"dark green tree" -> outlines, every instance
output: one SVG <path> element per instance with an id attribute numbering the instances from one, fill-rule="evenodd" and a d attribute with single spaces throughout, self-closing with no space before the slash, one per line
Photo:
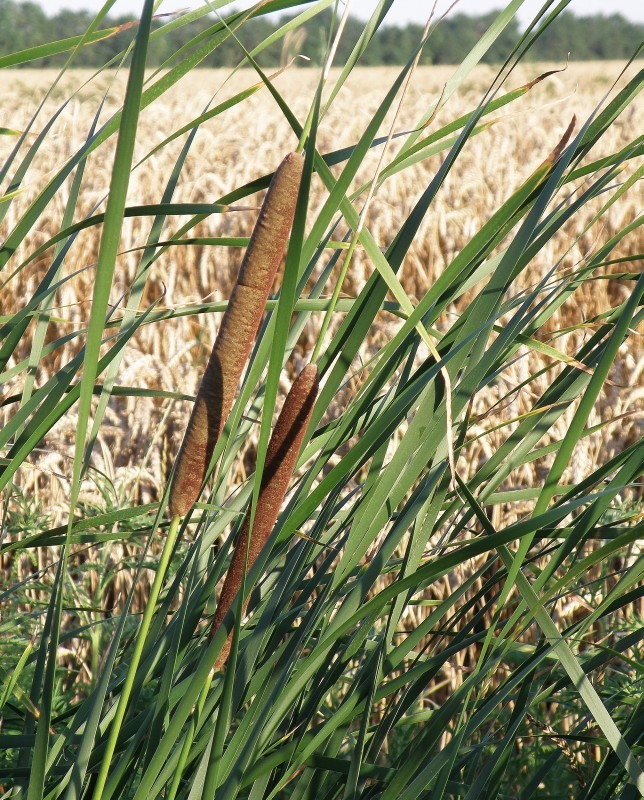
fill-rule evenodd
<path id="1" fill-rule="evenodd" d="M 570 53 L 571 59 L 622 59 L 630 57 L 644 39 L 644 26 L 631 23 L 618 14 L 579 18 L 566 11 L 545 30 L 527 55 L 533 60 L 564 62 Z M 205 16 L 188 25 L 169 30 L 151 41 L 148 58 L 150 65 L 170 65 L 178 53 L 196 48 L 209 39 L 219 43 L 201 64 L 211 67 L 230 67 L 243 61 L 244 55 L 240 43 L 250 50 L 263 41 L 289 18 L 260 17 L 250 20 L 235 30 L 235 35 L 222 33 L 215 16 Z M 79 35 L 85 32 L 93 18 L 89 12 L 64 10 L 48 17 L 39 4 L 30 1 L 0 0 L 0 56 L 34 46 Z M 424 64 L 460 63 L 463 54 L 471 49 L 494 20 L 497 12 L 474 17 L 458 13 L 443 20 L 433 30 L 420 60 Z M 303 27 L 296 40 L 275 42 L 258 56 L 259 64 L 272 68 L 299 53 L 309 58 L 311 64 L 320 64 L 326 51 L 331 12 L 327 11 Z M 404 26 L 383 25 L 360 59 L 363 65 L 399 65 L 406 62 L 422 38 L 423 26 L 416 24 Z M 76 66 L 97 67 L 106 64 L 125 50 L 135 34 L 135 27 L 127 26 L 117 34 L 86 46 L 76 55 Z M 503 30 L 483 59 L 488 63 L 500 63 L 506 58 L 519 34 L 516 18 Z M 355 46 L 362 31 L 362 23 L 349 17 L 337 54 L 338 63 L 344 63 Z M 67 53 L 31 62 L 30 66 L 60 66 L 66 58 Z M 131 16 L 117 19 L 104 19 L 102 29 L 133 21 Z M 154 21 L 155 32 L 167 24 L 166 19 Z"/>

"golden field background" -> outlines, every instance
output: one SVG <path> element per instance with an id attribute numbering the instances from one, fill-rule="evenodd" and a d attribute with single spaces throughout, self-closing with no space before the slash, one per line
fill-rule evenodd
<path id="1" fill-rule="evenodd" d="M 620 64 L 604 63 L 575 64 L 541 82 L 519 100 L 487 118 L 497 123 L 469 141 L 422 225 L 402 270 L 401 281 L 411 297 L 420 297 L 487 218 L 554 148 L 575 113 L 578 131 L 622 69 Z M 202 126 L 189 154 L 173 200 L 179 202 L 213 202 L 236 187 L 272 171 L 296 140 L 266 89 Z M 134 503 L 157 497 L 190 410 L 187 402 L 114 398 L 96 450 L 95 465 L 112 480 L 124 499 Z M 193 394 L 218 326 L 218 314 L 201 314 L 145 326 L 127 348 L 118 383 Z M 175 246 L 153 264 L 144 303 L 162 298 L 161 308 L 226 299 L 241 257 L 240 248 Z M 14 202 L 2 226 L 2 239 L 57 168 L 81 146 L 104 91 L 109 90 L 101 118 L 102 122 L 119 107 L 125 80 L 119 75 L 111 86 L 105 73 L 79 90 L 57 122 L 26 176 L 24 191 Z M 254 83 L 254 74 L 244 69 L 229 79 L 226 71 L 201 70 L 142 112 L 135 161 L 144 158 L 154 146 L 200 113 L 215 93 L 217 103 Z M 356 142 L 397 74 L 392 68 L 357 69 L 321 123 L 319 149 L 325 152 Z M 641 212 L 636 190 L 625 195 L 586 233 L 577 239 L 600 205 L 590 204 L 537 257 L 530 273 L 535 282 L 557 262 L 560 272 L 572 267 Z M 48 341 L 86 326 L 99 238 L 96 227 L 82 233 L 66 259 L 66 275 L 84 270 L 58 290 Z M 368 227 L 383 248 L 388 245 L 444 157 L 440 154 L 391 177 L 374 197 L 368 216 Z M 36 470 L 23 470 L 18 484 L 64 515 L 75 424 L 71 413 L 43 443 Z M 23 70 L 4 73 L 0 103 L 7 126 L 22 129 L 54 77 L 54 72 Z M 184 136 L 140 164 L 132 173 L 128 205 L 159 202 Z M 624 351 L 620 368 L 590 424 L 633 410 L 642 396 L 637 353 Z M 418 68 L 396 124 L 397 131 L 411 131 L 454 71 L 451 67 Z M 551 323 L 552 330 L 578 324 L 621 300 L 622 285 L 598 280 L 564 306 Z M 107 195 L 115 140 L 114 136 L 89 159 L 75 220 L 79 220 Z M 128 287 L 142 251 L 127 252 L 144 245 L 151 217 L 126 219 L 112 300 L 117 304 Z M 494 74 L 491 67 L 479 67 L 431 123 L 428 133 L 474 108 Z M 604 459 L 634 437 L 636 420 L 631 418 L 585 441 L 575 465 L 583 474 L 602 452 Z M 47 253 L 2 285 L 2 315 L 9 314 L 34 292 L 49 262 Z M 299 119 L 304 120 L 317 78 L 315 70 L 291 69 L 275 81 Z M 203 236 L 248 236 L 257 213 L 253 209 L 212 216 L 188 235 Z M 67 194 L 63 191 L 38 222 L 31 237 L 9 263 L 6 275 L 32 250 L 59 230 Z M 590 157 L 621 149 L 637 135 L 637 102 L 624 113 Z M 41 112 L 41 121 L 90 76 L 80 71 L 67 74 Z M 355 297 L 373 269 L 359 251 L 349 272 L 343 294 Z M 79 338 L 39 365 L 36 383 L 41 384 L 81 347 Z M 519 382 L 548 360 L 534 351 L 515 365 L 505 382 Z M 514 72 L 505 86 L 509 90 L 534 79 L 554 65 L 530 65 Z M 555 340 L 556 348 L 572 354 L 589 330 L 580 329 Z M 507 429 L 480 440 L 469 465 L 493 451 Z M 372 353 L 397 325 L 395 318 L 384 314 L 371 342 Z M 311 349 L 322 317 L 316 314 L 300 344 L 302 355 Z M 643 250 L 641 229 L 630 236 L 614 257 Z M 363 165 L 357 184 L 372 178 L 380 148 Z M 319 182 L 314 183 L 310 218 L 326 197 Z M 161 239 L 167 239 L 187 218 L 168 220 Z M 527 409 L 520 395 L 505 412 L 509 418 Z M 6 395 L 21 391 L 19 379 L 2 387 Z M 24 336 L 18 358 L 29 356 L 30 336 Z M 539 478 L 527 469 L 520 482 L 529 486 Z M 475 412 L 482 414 L 491 398 L 479 396 Z M 13 143 L 3 136 L 0 145 L 4 157 Z"/>
<path id="2" fill-rule="evenodd" d="M 618 76 L 622 65 L 605 62 L 594 64 L 576 63 L 536 85 L 522 99 L 487 117 L 496 123 L 467 143 L 422 225 L 401 272 L 402 284 L 413 299 L 421 296 L 481 225 L 553 150 L 576 113 L 577 132 Z M 95 448 L 92 473 L 83 486 L 83 501 L 131 505 L 158 500 L 190 414 L 189 402 L 163 398 L 113 397 Z M 213 202 L 234 188 L 272 171 L 296 142 L 272 97 L 264 90 L 201 127 L 187 159 L 173 202 Z M 159 203 L 184 137 L 144 160 L 155 146 L 199 114 L 216 93 L 216 103 L 255 83 L 256 75 L 244 69 L 228 79 L 228 71 L 197 71 L 142 113 L 128 205 Z M 187 315 L 145 326 L 127 346 L 117 384 L 193 395 L 218 328 L 219 314 Z M 70 72 L 46 102 L 35 131 L 77 86 L 78 91 L 61 115 L 27 173 L 22 194 L 15 199 L 0 231 L 3 240 L 48 179 L 82 144 L 104 93 L 108 90 L 101 122 L 120 107 L 125 77 L 102 75 L 83 87 L 90 73 Z M 175 246 L 153 264 L 143 305 L 160 299 L 160 309 L 226 299 L 241 258 L 240 248 Z M 567 477 L 576 480 L 635 440 L 642 397 L 642 358 L 629 339 L 588 424 L 616 420 L 580 442 Z M 76 424 L 73 408 L 39 446 L 36 460 L 19 471 L 16 487 L 55 524 L 66 520 Z M 589 203 L 539 254 L 528 273 L 533 284 L 556 264 L 560 277 L 642 212 L 636 186 L 584 233 L 601 204 Z M 476 396 L 472 412 L 480 419 L 470 432 L 480 434 L 529 410 L 561 366 L 549 357 L 525 350 L 496 383 Z M 318 146 L 323 153 L 356 142 L 397 74 L 392 68 L 357 69 L 322 121 Z M 96 228 L 81 233 L 67 258 L 63 273 L 71 278 L 57 291 L 47 342 L 86 327 L 99 239 Z M 441 153 L 390 178 L 375 196 L 368 215 L 367 227 L 385 249 L 440 165 Z M 50 252 L 15 274 L 14 269 L 33 249 L 59 231 L 70 181 L 7 267 L 1 291 L 2 316 L 11 314 L 33 293 L 50 263 Z M 625 284 L 603 279 L 584 285 L 550 322 L 547 333 L 576 326 L 551 342 L 560 351 L 572 355 L 595 328 L 581 324 L 624 299 Z M 24 70 L 5 72 L 0 98 L 4 126 L 22 129 L 54 78 L 51 72 Z M 396 131 L 413 130 L 454 71 L 451 67 L 418 68 L 396 124 Z M 125 220 L 112 300 L 118 305 L 127 292 L 151 223 L 150 216 Z M 75 220 L 81 220 L 97 204 L 104 208 L 115 144 L 115 136 L 90 157 Z M 478 67 L 427 128 L 431 131 L 474 109 L 495 73 L 491 67 Z M 318 77 L 316 71 L 292 68 L 275 80 L 300 121 L 305 119 Z M 209 217 L 190 236 L 248 236 L 257 211 L 247 208 Z M 456 465 L 464 478 L 476 471 L 514 428 L 512 423 L 474 441 Z M 637 136 L 637 103 L 632 104 L 591 154 L 591 160 L 624 147 Z M 41 362 L 35 375 L 39 386 L 81 349 L 80 336 Z M 538 486 L 550 462 L 540 460 L 510 475 L 506 488 Z M 371 263 L 358 251 L 342 294 L 355 297 L 373 270 Z M 361 357 L 372 356 L 400 322 L 384 312 Z M 299 344 L 295 367 L 311 353 L 323 315 L 314 314 Z M 505 85 L 508 90 L 533 80 L 553 65 L 528 65 L 516 70 Z M 612 254 L 614 258 L 643 251 L 641 227 Z M 497 409 L 496 401 L 547 364 L 550 370 Z M 495 524 L 507 524 L 526 510 L 511 504 L 494 507 Z M 561 438 L 576 407 L 572 406 L 541 443 Z M 356 186 L 374 176 L 379 148 L 363 164 Z M 314 181 L 309 218 L 313 219 L 326 196 L 320 183 Z M 469 298 L 466 294 L 438 324 L 446 330 Z M 29 357 L 31 333 L 27 332 L 10 367 Z M 2 386 L 4 397 L 21 392 L 23 373 Z M 231 483 L 244 478 L 252 461 L 241 456 Z M 162 239 L 167 240 L 188 218 L 167 220 Z M 8 154 L 13 140 L 0 136 L 0 157 Z M 5 405 L 0 424 L 17 406 Z M 17 497 L 9 500 L 9 509 L 17 510 Z M 353 386 L 361 379 L 359 362 Z"/>

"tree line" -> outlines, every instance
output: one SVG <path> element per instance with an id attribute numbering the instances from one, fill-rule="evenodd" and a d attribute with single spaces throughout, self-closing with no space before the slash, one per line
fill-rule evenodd
<path id="1" fill-rule="evenodd" d="M 644 25 L 630 22 L 619 14 L 579 17 L 565 11 L 546 30 L 531 49 L 529 55 L 532 60 L 562 62 L 569 58 L 575 60 L 624 59 L 634 54 L 644 39 Z M 90 12 L 63 10 L 49 17 L 37 3 L 0 0 L 0 57 L 17 51 L 83 34 L 94 17 Z M 495 12 L 479 16 L 456 14 L 444 20 L 434 30 L 422 54 L 421 64 L 460 64 L 463 54 L 469 52 L 496 16 Z M 283 63 L 296 54 L 306 56 L 312 64 L 319 64 L 327 48 L 327 20 L 317 17 L 297 29 L 294 35 L 273 44 L 264 50 L 258 60 L 261 65 L 272 66 Z M 422 37 L 423 26 L 415 24 L 403 26 L 383 25 L 361 58 L 363 65 L 398 65 L 406 62 Z M 168 29 L 150 42 L 149 65 L 159 66 L 172 59 L 179 49 L 188 46 L 193 38 L 208 31 L 217 21 L 213 16 L 205 16 L 187 25 Z M 97 67 L 105 64 L 124 50 L 135 35 L 135 27 L 129 26 L 117 34 L 83 47 L 75 59 L 76 66 Z M 262 42 L 286 21 L 286 16 L 278 20 L 261 17 L 247 21 L 237 32 L 239 40 L 249 49 Z M 228 36 L 201 62 L 204 67 L 229 67 L 238 63 L 244 55 L 234 37 Z M 505 29 L 484 57 L 486 63 L 497 63 L 503 61 L 520 35 L 519 23 L 514 19 Z M 359 20 L 350 18 L 339 46 L 336 62 L 344 63 L 365 27 Z M 66 53 L 30 61 L 28 67 L 59 67 L 67 57 Z M 105 18 L 102 28 L 125 25 L 135 17 Z M 166 18 L 153 21 L 155 30 L 168 24 Z"/>

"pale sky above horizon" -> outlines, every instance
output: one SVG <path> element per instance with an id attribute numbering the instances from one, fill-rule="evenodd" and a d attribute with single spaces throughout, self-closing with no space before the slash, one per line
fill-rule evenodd
<path id="1" fill-rule="evenodd" d="M 618 13 L 633 21 L 644 22 L 644 3 L 639 0 L 611 0 L 609 9 L 605 0 L 573 0 L 567 9 L 579 16 L 601 13 L 607 14 Z M 424 23 L 434 0 L 396 0 L 387 18 L 391 24 L 404 24 L 410 21 Z M 51 15 L 62 9 L 98 11 L 104 5 L 104 0 L 35 0 Z M 482 14 L 505 5 L 503 0 L 459 0 L 452 13 Z M 109 14 L 115 16 L 129 14 L 137 15 L 142 8 L 143 0 L 117 0 Z M 188 8 L 197 8 L 204 5 L 203 0 L 165 0 L 160 11 L 170 12 Z M 367 18 L 376 5 L 376 0 L 351 0 L 351 13 L 360 18 Z M 526 0 L 518 13 L 519 19 L 524 23 L 530 20 L 543 3 L 542 0 Z M 439 14 L 448 8 L 451 0 L 439 0 L 437 10 Z"/>

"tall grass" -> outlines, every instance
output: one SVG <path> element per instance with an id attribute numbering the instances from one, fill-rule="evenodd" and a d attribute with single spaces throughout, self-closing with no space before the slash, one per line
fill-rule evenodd
<path id="1" fill-rule="evenodd" d="M 637 436 L 638 362 L 644 280 L 638 273 L 642 218 L 636 214 L 643 140 L 631 131 L 643 74 L 634 64 L 615 66 L 596 107 L 574 117 L 565 104 L 556 106 L 556 125 L 545 124 L 529 147 L 526 133 L 512 185 L 481 155 L 482 140 L 502 148 L 521 102 L 539 96 L 536 113 L 552 120 L 541 91 L 559 76 L 536 73 L 517 80 L 517 64 L 567 3 L 549 3 L 496 71 L 473 72 L 522 2 L 513 0 L 436 91 L 422 93 L 413 81 L 416 55 L 431 44 L 438 18 L 399 74 L 376 70 L 367 80 L 383 82 L 373 106 L 349 84 L 359 76 L 360 57 L 393 3 L 381 0 L 342 69 L 329 70 L 342 23 L 336 18 L 327 38 L 327 65 L 323 75 L 289 66 L 290 75 L 269 75 L 239 42 L 243 81 L 236 74 L 200 110 L 189 100 L 203 79 L 198 61 L 227 39 L 242 34 L 249 18 L 277 10 L 297 12 L 276 34 L 285 43 L 285 64 L 303 21 L 333 5 L 329 0 L 258 3 L 251 12 L 230 11 L 223 0 L 207 34 L 198 36 L 155 73 L 145 72 L 147 44 L 165 31 L 151 32 L 151 0 L 121 61 L 72 90 L 78 46 L 90 46 L 111 4 L 107 2 L 81 42 L 51 43 L 52 52 L 68 47 L 69 63 L 42 96 L 33 88 L 33 116 L 3 130 L 0 785 L 5 798 L 632 798 L 643 792 L 641 702 L 641 443 Z M 226 158 L 231 113 L 256 122 L 273 168 L 287 150 L 303 147 L 304 169 L 282 279 L 269 303 L 229 416 L 209 458 L 207 489 L 181 523 L 165 521 L 172 470 L 182 429 L 172 431 L 171 418 L 185 420 L 257 207 L 255 195 L 270 184 L 258 151 L 235 136 L 237 164 Z M 278 396 L 314 352 L 322 381 L 308 424 L 297 434 L 299 456 L 276 522 L 265 512 L 261 494 L 275 469 Z M 249 570 L 222 620 L 220 585 L 253 520 L 271 530 L 261 552 L 243 552 Z M 82 143 L 59 127 L 69 110 L 92 104 Z M 181 88 L 181 118 L 163 117 L 165 96 Z M 157 184 L 138 197 L 144 170 L 163 158 Z M 168 26 L 186 25 L 209 9 L 178 16 Z M 297 79 L 297 96 L 287 97 L 282 81 Z M 8 67 L 28 63 L 33 53 L 16 53 Z M 152 119 L 156 131 L 153 142 L 140 132 Z M 201 150 L 200 137 L 212 128 L 211 146 Z M 51 160 L 64 134 L 65 156 Z M 114 452 L 115 427 L 126 453 Z M 256 111 L 270 101 L 273 117 Z"/>

